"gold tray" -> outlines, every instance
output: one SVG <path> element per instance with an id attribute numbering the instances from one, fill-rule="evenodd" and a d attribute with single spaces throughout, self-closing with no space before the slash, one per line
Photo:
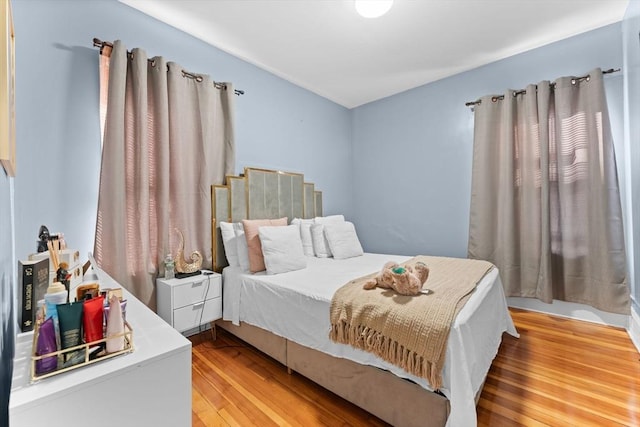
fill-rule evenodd
<path id="1" fill-rule="evenodd" d="M 50 377 L 99 362 L 124 354 L 134 351 L 133 338 L 133 331 L 130 325 L 126 321 L 124 322 L 125 330 L 122 334 L 111 335 L 102 339 L 42 355 L 36 355 L 36 345 L 39 332 L 39 324 L 36 324 L 33 336 L 33 340 L 30 373 L 31 371 L 31 382 Z M 36 375 L 36 361 L 45 358 L 54 356 L 60 360 L 64 355 L 77 352 L 78 351 L 84 351 L 84 361 L 65 368 L 60 368 L 42 375 Z M 89 360 L 89 349 L 100 344 L 106 345 L 106 340 L 124 336 L 124 349 L 117 352 L 109 353 L 99 356 L 92 360 Z"/>

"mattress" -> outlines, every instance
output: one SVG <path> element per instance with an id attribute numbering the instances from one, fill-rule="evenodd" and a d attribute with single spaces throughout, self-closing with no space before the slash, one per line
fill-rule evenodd
<path id="1" fill-rule="evenodd" d="M 223 319 L 238 325 L 243 322 L 256 326 L 304 346 L 338 357 L 387 370 L 398 376 L 412 381 L 430 390 L 427 380 L 412 375 L 402 369 L 371 354 L 347 345 L 334 343 L 328 337 L 330 328 L 329 309 L 333 293 L 350 280 L 378 271 L 386 261 L 404 262 L 411 257 L 366 253 L 362 256 L 343 260 L 309 257 L 306 269 L 275 275 L 245 273 L 239 267 L 226 267 L 223 271 Z M 447 426 L 476 426 L 475 396 L 482 385 L 499 347 L 503 332 L 518 336 L 508 310 L 498 271 L 495 267 L 481 280 L 473 294 L 454 320 L 448 341 L 443 372 L 444 386 L 439 390 L 450 400 L 451 412 Z"/>

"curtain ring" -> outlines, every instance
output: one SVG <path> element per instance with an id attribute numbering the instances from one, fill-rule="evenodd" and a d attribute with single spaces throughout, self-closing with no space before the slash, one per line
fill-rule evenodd
<path id="1" fill-rule="evenodd" d="M 155 67 L 155 63 L 156 63 L 155 59 L 149 59 L 149 64 L 150 62 L 151 67 Z"/>
<path id="2" fill-rule="evenodd" d="M 200 75 L 198 75 L 182 70 L 182 73 L 183 77 L 187 77 L 196 80 L 197 82 L 201 82 L 203 81 L 203 77 Z"/>

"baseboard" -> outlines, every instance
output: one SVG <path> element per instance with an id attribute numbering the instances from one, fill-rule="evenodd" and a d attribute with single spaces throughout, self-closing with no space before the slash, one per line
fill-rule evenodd
<path id="1" fill-rule="evenodd" d="M 613 326 L 628 329 L 630 321 L 630 316 L 605 312 L 584 304 L 573 303 L 555 300 L 550 305 L 534 298 L 510 297 L 507 300 L 510 307 L 520 308 L 578 320 L 586 321 L 594 323 Z M 635 325 L 640 328 L 640 323 Z"/>
<path id="2" fill-rule="evenodd" d="M 640 315 L 636 309 L 632 307 L 627 329 L 627 331 L 632 341 L 639 353 L 640 353 Z"/>
<path id="3" fill-rule="evenodd" d="M 182 332 L 182 335 L 186 337 L 192 336 L 208 330 L 212 328 L 211 327 L 209 323 L 205 323 L 199 327 L 192 328 Z"/>

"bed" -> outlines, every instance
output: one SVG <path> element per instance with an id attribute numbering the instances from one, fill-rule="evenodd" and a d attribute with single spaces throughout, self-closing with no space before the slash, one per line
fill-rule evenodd
<path id="1" fill-rule="evenodd" d="M 329 340 L 329 309 L 333 293 L 349 280 L 377 271 L 387 261 L 405 262 L 410 257 L 382 254 L 369 254 L 342 260 L 327 258 L 307 257 L 306 268 L 281 274 L 249 273 L 236 266 L 228 266 L 220 229 L 220 222 L 236 222 L 247 219 L 280 218 L 313 218 L 322 216 L 322 193 L 316 191 L 314 185 L 305 182 L 302 174 L 247 168 L 241 177 L 228 177 L 226 186 L 212 186 L 213 265 L 223 276 L 223 319 L 218 325 L 274 358 L 291 370 L 299 373 L 395 426 L 471 426 L 476 424 L 475 404 L 504 332 L 518 336 L 508 311 L 499 274 L 495 268 L 486 274 L 453 322 L 447 343 L 442 388 L 433 391 L 426 379 L 415 376 L 367 352 Z"/>

